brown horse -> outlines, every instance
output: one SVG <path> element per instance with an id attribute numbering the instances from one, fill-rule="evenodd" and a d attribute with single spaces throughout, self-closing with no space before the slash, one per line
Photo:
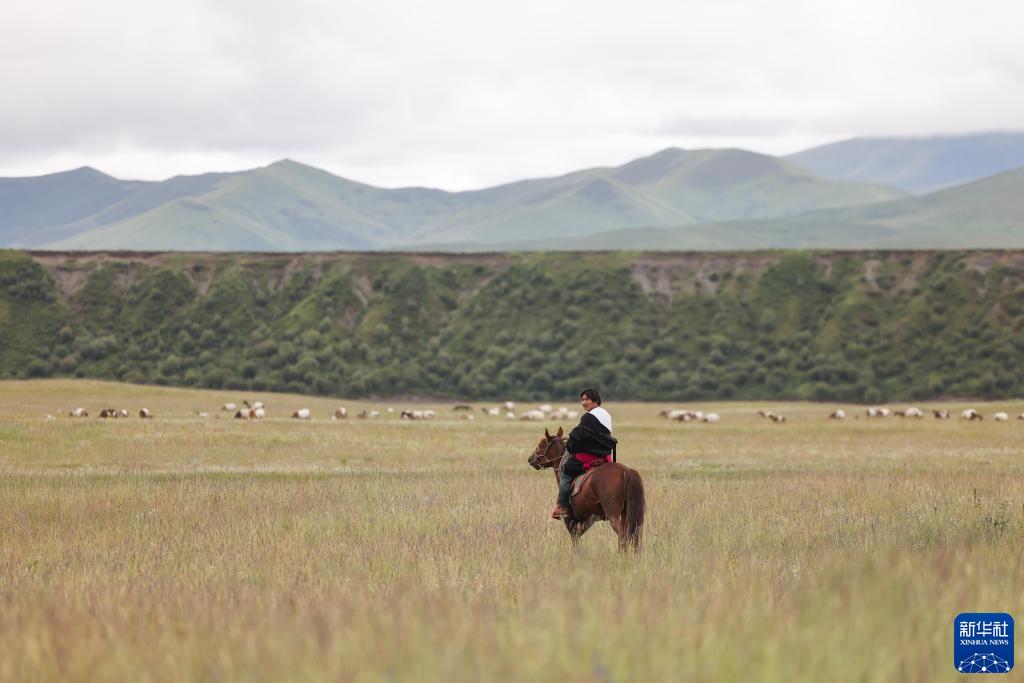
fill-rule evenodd
<path id="1" fill-rule="evenodd" d="M 619 549 L 625 551 L 631 547 L 636 552 L 640 551 L 645 508 L 645 499 L 642 479 L 635 470 L 617 463 L 607 463 L 599 466 L 583 484 L 580 491 L 572 500 L 573 517 L 563 519 L 574 547 L 578 545 L 579 539 L 595 521 L 608 520 L 619 539 Z M 549 434 L 548 429 L 527 461 L 534 469 L 553 468 L 557 483 L 560 464 L 565 453 L 566 442 L 563 438 L 563 431 L 560 427 L 556 435 Z"/>

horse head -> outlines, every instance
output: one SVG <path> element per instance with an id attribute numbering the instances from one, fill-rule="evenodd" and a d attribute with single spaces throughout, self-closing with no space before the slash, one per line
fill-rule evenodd
<path id="1" fill-rule="evenodd" d="M 563 439 L 563 430 L 560 426 L 556 435 L 551 435 L 546 428 L 544 437 L 539 442 L 535 449 L 528 459 L 528 464 L 535 469 L 539 469 L 557 467 L 561 460 L 565 451 L 565 442 Z"/>

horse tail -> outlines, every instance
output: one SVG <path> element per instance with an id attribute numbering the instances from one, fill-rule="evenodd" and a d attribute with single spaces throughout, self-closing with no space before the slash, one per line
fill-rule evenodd
<path id="1" fill-rule="evenodd" d="M 625 493 L 625 525 L 627 542 L 639 553 L 646 506 L 643 482 L 639 474 L 635 470 L 627 468 L 624 475 Z"/>

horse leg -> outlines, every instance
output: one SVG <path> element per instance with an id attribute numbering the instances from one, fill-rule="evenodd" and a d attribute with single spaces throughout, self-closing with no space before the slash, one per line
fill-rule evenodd
<path id="1" fill-rule="evenodd" d="M 605 516 L 618 538 L 618 547 L 620 551 L 625 552 L 628 550 L 630 543 L 625 517 L 625 505 L 621 497 L 610 492 L 604 492 L 601 498 L 601 506 Z"/>
<path id="2" fill-rule="evenodd" d="M 618 476 L 602 477 L 595 485 L 601 509 L 618 537 L 620 551 L 626 552 L 631 549 L 636 553 L 640 553 L 640 527 L 643 522 L 645 506 L 642 481 L 634 471 L 627 470 Z"/>
<path id="3" fill-rule="evenodd" d="M 608 521 L 618 538 L 618 549 L 625 553 L 628 549 L 628 541 L 626 529 L 626 526 L 622 517 L 617 514 L 609 515 Z"/>
<path id="4" fill-rule="evenodd" d="M 582 521 L 570 520 L 566 519 L 565 522 L 568 533 L 569 532 L 574 551 L 578 551 L 580 537 L 592 526 L 593 522 L 592 520 Z"/>
<path id="5" fill-rule="evenodd" d="M 571 541 L 573 550 L 578 552 L 579 542 L 579 538 L 581 533 L 578 529 L 579 523 L 574 520 L 567 519 L 563 519 Z"/>

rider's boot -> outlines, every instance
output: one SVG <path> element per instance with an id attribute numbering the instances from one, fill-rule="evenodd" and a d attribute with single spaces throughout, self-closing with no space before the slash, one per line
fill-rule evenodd
<path id="1" fill-rule="evenodd" d="M 557 505 L 552 512 L 551 518 L 555 520 L 559 520 L 570 517 L 571 515 L 570 511 L 566 507 L 559 505 Z"/>

